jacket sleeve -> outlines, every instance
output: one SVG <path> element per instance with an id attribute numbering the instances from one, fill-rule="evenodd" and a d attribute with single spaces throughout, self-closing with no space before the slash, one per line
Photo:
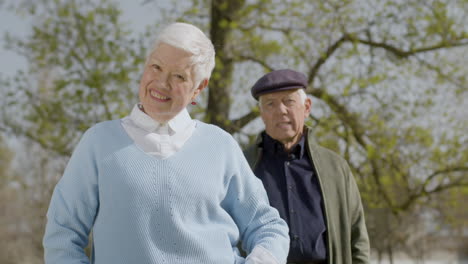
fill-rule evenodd
<path id="1" fill-rule="evenodd" d="M 45 264 L 64 263 L 89 263 L 89 259 L 85 254 L 84 249 L 88 244 L 88 237 L 96 216 L 98 205 L 97 168 L 94 154 L 92 150 L 91 133 L 89 129 L 83 136 L 76 148 L 69 161 L 62 177 L 56 186 L 53 193 L 47 214 L 47 223 L 43 240 Z"/>
<path id="2" fill-rule="evenodd" d="M 289 231 L 285 221 L 281 219 L 277 210 L 269 205 L 268 197 L 262 183 L 253 173 L 243 155 L 239 147 L 236 142 L 234 147 L 233 158 L 230 163 L 231 167 L 232 175 L 229 182 L 227 194 L 223 202 L 223 206 L 229 213 L 237 225 L 239 230 L 243 248 L 248 254 L 246 263 L 264 264 L 277 263 L 285 263 L 289 250 Z"/>
<path id="3" fill-rule="evenodd" d="M 354 178 L 348 165 L 346 164 L 347 177 L 349 189 L 348 197 L 350 217 L 351 223 L 351 244 L 352 264 L 366 264 L 370 263 L 370 246 L 369 239 L 365 222 L 364 212 L 360 195 L 356 182 Z"/>

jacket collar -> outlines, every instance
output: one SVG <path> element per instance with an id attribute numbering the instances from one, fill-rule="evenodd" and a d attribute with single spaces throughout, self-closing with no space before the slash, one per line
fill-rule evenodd
<path id="1" fill-rule="evenodd" d="M 307 126 L 304 126 L 304 135 L 308 136 L 306 141 L 309 148 L 315 148 L 317 144 L 311 128 Z M 263 134 L 266 133 L 264 129 L 256 138 L 254 145 L 258 148 L 260 149 L 263 148 Z"/>

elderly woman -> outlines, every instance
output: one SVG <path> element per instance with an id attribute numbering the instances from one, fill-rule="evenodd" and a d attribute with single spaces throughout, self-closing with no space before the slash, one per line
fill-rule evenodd
<path id="1" fill-rule="evenodd" d="M 73 154 L 61 179 L 55 188 L 47 215 L 47 224 L 44 239 L 45 263 L 94 263 L 98 264 L 189 263 L 217 264 L 232 263 L 284 263 L 289 249 L 288 227 L 275 209 L 270 206 L 263 185 L 253 174 L 238 145 L 230 135 L 217 127 L 191 119 L 186 109 L 187 105 L 194 100 L 207 85 L 214 66 L 214 49 L 210 40 L 196 27 L 183 23 L 174 23 L 163 30 L 146 62 L 139 90 L 140 103 L 135 106 L 129 116 L 119 120 L 106 121 L 92 126 L 82 137 Z M 93 254 L 90 262 L 84 252 L 91 229 L 93 233 Z M 236 247 L 240 239 L 247 254 L 246 258 L 241 257 Z"/>

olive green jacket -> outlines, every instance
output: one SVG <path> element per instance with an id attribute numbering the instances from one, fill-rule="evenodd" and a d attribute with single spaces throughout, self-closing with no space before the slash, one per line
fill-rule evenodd
<path id="1" fill-rule="evenodd" d="M 370 263 L 370 247 L 368 235 L 366 227 L 363 208 L 358 188 L 351 171 L 346 161 L 334 152 L 316 144 L 312 134 L 311 129 L 307 129 L 307 136 L 308 152 L 312 160 L 318 179 L 323 197 L 324 205 L 324 212 L 327 229 L 328 264 L 366 264 Z M 244 153 L 253 171 L 262 157 L 261 136 L 259 136 L 256 144 L 247 149 Z"/>

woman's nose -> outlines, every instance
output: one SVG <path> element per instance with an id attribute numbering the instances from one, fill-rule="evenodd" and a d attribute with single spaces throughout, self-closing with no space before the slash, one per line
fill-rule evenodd
<path id="1" fill-rule="evenodd" d="M 167 89 L 171 86 L 169 86 L 167 76 L 166 76 L 163 74 L 157 74 L 159 75 L 155 76 L 155 80 L 157 85 L 158 85 L 158 87 Z"/>

